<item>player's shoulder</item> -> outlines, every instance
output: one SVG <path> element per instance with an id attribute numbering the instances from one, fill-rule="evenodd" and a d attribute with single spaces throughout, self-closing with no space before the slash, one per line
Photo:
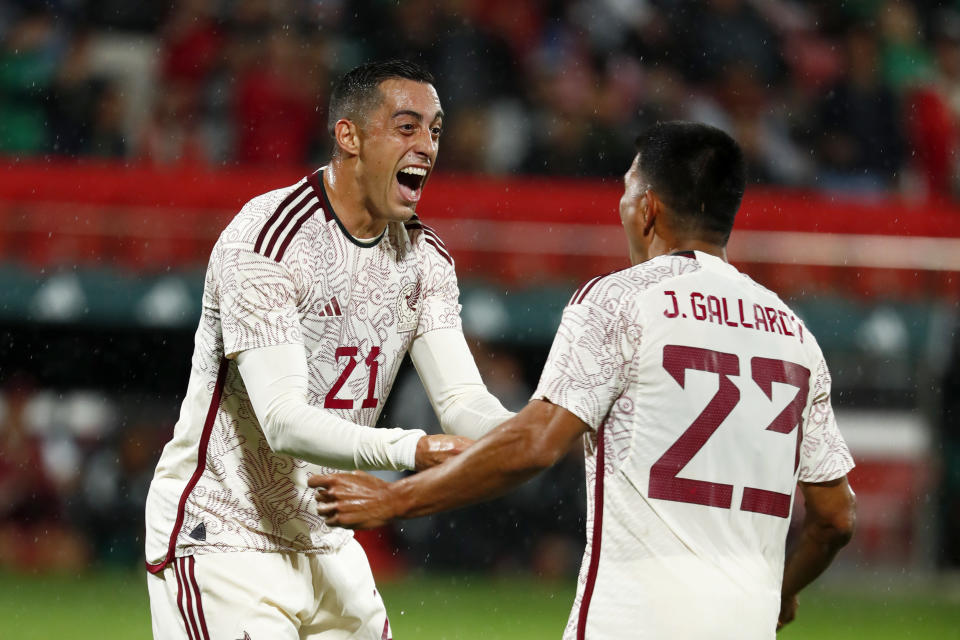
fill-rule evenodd
<path id="1" fill-rule="evenodd" d="M 412 218 L 403 223 L 400 233 L 406 236 L 406 241 L 421 260 L 432 261 L 453 268 L 454 262 L 452 255 L 437 231 L 432 227 L 424 223 L 418 216 L 414 215 Z"/>
<path id="2" fill-rule="evenodd" d="M 757 282 L 747 274 L 738 271 L 741 286 L 750 291 L 752 297 L 761 299 L 764 307 L 778 308 L 785 312 L 796 332 L 802 346 L 814 360 L 822 360 L 823 355 L 815 335 L 809 330 L 801 314 L 782 298 L 779 293 Z"/>
<path id="3" fill-rule="evenodd" d="M 596 276 L 583 283 L 572 296 L 568 304 L 573 305 L 591 302 L 601 304 L 613 302 L 621 303 L 638 298 L 671 280 L 699 271 L 701 267 L 696 260 L 685 255 L 664 255 L 646 261 L 642 263 Z"/>
<path id="4" fill-rule="evenodd" d="M 218 243 L 251 251 L 278 262 L 282 262 L 290 246 L 303 231 L 323 208 L 321 197 L 310 175 L 293 184 L 263 193 L 249 200 L 224 230 Z"/>

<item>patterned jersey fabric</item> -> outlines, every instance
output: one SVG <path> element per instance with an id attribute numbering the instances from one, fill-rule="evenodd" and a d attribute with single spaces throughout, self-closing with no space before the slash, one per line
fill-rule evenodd
<path id="1" fill-rule="evenodd" d="M 321 170 L 291 187 L 269 192 L 250 201 L 223 231 L 212 252 L 205 280 L 202 315 L 196 335 L 189 382 L 173 437 L 162 453 L 148 497 L 146 555 L 150 571 L 158 571 L 175 556 L 222 551 L 328 551 L 340 548 L 352 533 L 327 527 L 316 512 L 306 477 L 326 469 L 271 451 L 252 408 L 234 358 L 243 350 L 282 344 L 303 345 L 309 366 L 308 403 L 359 425 L 374 426 L 404 356 L 415 337 L 436 329 L 460 327 L 457 283 L 451 257 L 435 233 L 415 217 L 405 224 L 391 223 L 380 237 L 361 241 L 348 234 L 327 200 Z"/>
<path id="2" fill-rule="evenodd" d="M 575 603 L 565 638 L 663 638 L 668 637 L 773 638 L 779 609 L 786 536 L 797 481 L 820 482 L 842 477 L 854 465 L 835 422 L 830 401 L 830 378 L 820 349 L 803 324 L 779 298 L 718 258 L 693 252 L 657 258 L 586 283 L 568 304 L 534 398 L 546 399 L 571 411 L 591 428 L 585 440 L 588 497 L 587 544 Z"/>

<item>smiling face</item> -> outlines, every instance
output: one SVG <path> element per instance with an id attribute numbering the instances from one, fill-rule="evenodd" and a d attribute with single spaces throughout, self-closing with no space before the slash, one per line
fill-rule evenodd
<path id="1" fill-rule="evenodd" d="M 436 162 L 443 115 L 436 91 L 431 84 L 393 77 L 382 82 L 379 87 L 382 98 L 379 105 L 370 110 L 358 133 L 357 176 L 363 193 L 364 205 L 373 217 L 388 221 L 405 221 L 413 215 L 423 192 L 423 187 Z"/>

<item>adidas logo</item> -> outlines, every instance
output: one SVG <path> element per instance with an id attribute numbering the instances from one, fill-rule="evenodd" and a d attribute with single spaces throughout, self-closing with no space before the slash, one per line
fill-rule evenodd
<path id="1" fill-rule="evenodd" d="M 330 300 L 325 306 L 322 312 L 318 315 L 322 317 L 327 316 L 343 316 L 339 303 L 334 295 Z"/>
<path id="2" fill-rule="evenodd" d="M 193 529 L 188 535 L 193 538 L 199 541 L 206 541 L 206 534 L 205 523 L 201 522 L 198 526 Z"/>

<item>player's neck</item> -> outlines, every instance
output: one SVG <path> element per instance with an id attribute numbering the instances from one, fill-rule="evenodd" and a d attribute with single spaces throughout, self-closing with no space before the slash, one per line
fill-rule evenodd
<path id="1" fill-rule="evenodd" d="M 354 237 L 360 239 L 366 239 L 378 237 L 387 225 L 387 221 L 373 216 L 365 204 L 362 190 L 354 174 L 343 166 L 337 159 L 333 159 L 324 170 L 323 177 L 327 196 L 336 214 L 345 229 Z"/>
<path id="2" fill-rule="evenodd" d="M 650 257 L 688 251 L 697 251 L 720 258 L 723 262 L 728 262 L 726 250 L 725 246 L 702 240 L 686 238 L 685 239 L 675 238 L 664 239 L 659 237 L 650 248 Z"/>

